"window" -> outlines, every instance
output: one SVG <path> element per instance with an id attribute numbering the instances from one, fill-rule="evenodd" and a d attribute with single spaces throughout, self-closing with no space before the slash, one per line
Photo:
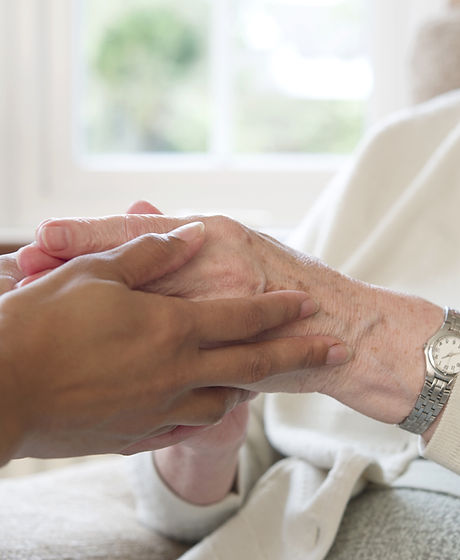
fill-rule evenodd
<path id="1" fill-rule="evenodd" d="M 208 37 L 210 2 L 205 0 L 153 0 L 147 2 L 143 0 L 80 0 L 78 6 L 80 13 L 80 24 L 77 28 L 80 47 L 77 54 L 83 93 L 77 100 L 77 125 L 80 129 L 81 147 L 86 154 L 115 153 L 186 153 L 205 152 L 209 143 L 211 95 L 208 80 L 208 72 L 210 53 Z"/>
<path id="2" fill-rule="evenodd" d="M 78 59 L 81 97 L 76 102 L 79 148 L 87 155 L 126 153 L 207 153 L 231 156 L 235 154 L 308 153 L 346 154 L 352 151 L 364 132 L 372 84 L 368 34 L 368 11 L 364 0 L 307 1 L 265 0 L 130 0 L 79 0 Z"/>
<path id="3" fill-rule="evenodd" d="M 4 225 L 32 227 L 41 219 L 52 215 L 120 213 L 134 198 L 148 198 L 167 212 L 224 211 L 255 226 L 296 224 L 320 191 L 352 151 L 369 123 L 405 105 L 405 54 L 418 22 L 444 4 L 440 0 L 132 0 L 0 0 L 0 67 L 1 93 L 0 216 Z"/>

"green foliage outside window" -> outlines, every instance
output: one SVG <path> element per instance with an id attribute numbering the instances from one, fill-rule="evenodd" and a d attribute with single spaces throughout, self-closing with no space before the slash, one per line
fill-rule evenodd
<path id="1" fill-rule="evenodd" d="M 187 153 L 208 152 L 211 124 L 209 25 L 212 0 L 82 0 L 84 8 L 82 26 L 84 80 L 84 102 L 81 112 L 85 148 L 88 153 Z M 234 74 L 234 151 L 242 153 L 349 153 L 354 149 L 364 129 L 366 113 L 366 100 L 342 99 L 313 99 L 287 94 L 274 87 L 270 73 L 270 53 L 253 50 L 241 41 L 241 28 L 238 23 L 233 30 L 236 67 Z M 363 14 L 362 0 L 347 0 L 326 10 L 307 8 L 301 5 L 283 6 L 282 2 L 267 2 L 266 8 L 259 6 L 260 14 L 272 7 L 287 44 L 294 45 L 303 57 L 339 54 L 344 59 L 356 57 L 361 49 L 359 35 Z M 242 15 L 251 5 L 251 0 L 235 2 Z"/>
<path id="2" fill-rule="evenodd" d="M 90 151 L 101 152 L 156 152 L 205 151 L 207 131 L 206 96 L 206 86 L 204 62 L 206 58 L 206 34 L 193 16 L 185 10 L 172 9 L 171 5 L 156 1 L 149 4 L 142 2 L 131 2 L 135 7 L 109 22 L 90 47 L 89 98 L 92 103 L 87 131 Z M 92 1 L 87 3 L 90 17 Z"/>

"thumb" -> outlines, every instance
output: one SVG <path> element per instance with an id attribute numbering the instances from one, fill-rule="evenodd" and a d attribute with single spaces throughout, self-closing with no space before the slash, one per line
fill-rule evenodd
<path id="1" fill-rule="evenodd" d="M 114 279 L 122 282 L 132 289 L 140 288 L 146 284 L 180 268 L 192 258 L 202 246 L 205 236 L 205 225 L 201 222 L 195 222 L 178 228 L 166 234 L 146 234 L 115 249 L 100 254 L 104 266 L 102 276 L 108 279 Z"/>

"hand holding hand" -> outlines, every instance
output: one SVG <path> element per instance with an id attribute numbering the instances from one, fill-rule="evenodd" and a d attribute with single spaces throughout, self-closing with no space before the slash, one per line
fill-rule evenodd
<path id="1" fill-rule="evenodd" d="M 147 283 L 179 268 L 194 255 L 203 243 L 204 235 L 199 224 L 164 236 L 146 235 L 111 251 L 78 258 L 34 283 L 4 295 L 0 300 L 0 331 L 2 383 L 9 391 L 2 394 L 22 436 L 16 443 L 15 456 L 55 457 L 93 453 L 116 452 L 129 453 L 171 445 L 189 436 L 194 428 L 215 423 L 237 404 L 249 397 L 246 391 L 225 388 L 229 386 L 245 386 L 272 374 L 297 368 L 307 362 L 316 365 L 323 363 L 329 347 L 339 341 L 325 337 L 311 339 L 299 337 L 247 344 L 225 344 L 254 337 L 266 330 L 310 314 L 316 307 L 301 293 L 277 293 L 248 298 L 197 302 L 145 293 L 139 290 Z"/>
<path id="2" fill-rule="evenodd" d="M 256 386 L 256 390 L 285 391 L 316 391 L 325 393 L 364 414 L 385 422 L 397 423 L 403 420 L 412 408 L 423 384 L 424 372 L 423 344 L 442 323 L 442 309 L 421 299 L 393 292 L 354 280 L 335 271 L 314 259 L 291 250 L 276 241 L 223 217 L 202 218 L 208 231 L 207 241 L 198 258 L 176 273 L 163 278 L 150 287 L 161 292 L 200 298 L 217 292 L 235 295 L 282 289 L 301 289 L 321 303 L 321 311 L 308 321 L 299 322 L 271 335 L 315 334 L 322 333 L 345 340 L 355 353 L 352 360 L 339 368 L 312 369 L 287 376 L 277 376 Z M 97 220 L 75 219 L 53 220 L 42 225 L 37 232 L 37 246 L 20 256 L 19 261 L 27 273 L 32 272 L 41 259 L 57 258 L 67 259 L 79 254 L 115 245 L 146 231 L 165 231 L 196 217 L 183 220 L 153 215 L 138 216 L 111 216 Z M 329 363 L 343 361 L 344 347 L 335 347 L 328 359 Z M 66 240 L 66 246 L 55 244 L 56 231 L 64 234 L 60 241 Z"/>

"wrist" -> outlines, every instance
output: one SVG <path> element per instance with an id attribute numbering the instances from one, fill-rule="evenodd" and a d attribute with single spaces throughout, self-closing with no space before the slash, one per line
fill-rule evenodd
<path id="1" fill-rule="evenodd" d="M 355 351 L 352 358 L 346 365 L 330 368 L 324 368 L 316 374 L 312 371 L 308 372 L 308 390 L 321 392 L 329 395 L 360 412 L 383 422 L 398 424 L 409 414 L 421 391 L 425 376 L 424 344 L 443 322 L 443 309 L 420 298 L 397 293 L 352 279 L 311 258 L 297 253 L 285 251 L 283 256 L 277 255 L 268 263 L 274 274 L 269 274 L 268 289 L 293 288 L 304 290 L 321 304 L 321 309 L 316 315 L 291 327 L 291 334 L 324 334 L 340 338 Z"/>
<path id="2" fill-rule="evenodd" d="M 380 396 L 378 400 L 379 405 L 385 414 L 382 420 L 399 425 L 412 411 L 424 385 L 426 373 L 426 364 L 424 346 L 429 339 L 439 328 L 442 324 L 444 314 L 443 309 L 421 298 L 394 293 L 388 290 L 378 289 L 378 307 L 382 313 L 381 327 L 371 334 L 363 355 L 369 358 L 371 348 L 376 348 L 379 340 L 384 342 L 376 352 L 377 366 L 381 366 L 381 371 L 378 388 Z M 372 366 L 372 357 L 367 363 Z"/>
<path id="3" fill-rule="evenodd" d="M 170 489 L 181 498 L 191 503 L 204 506 L 219 502 L 230 492 L 234 484 L 237 471 L 239 452 L 239 448 L 233 448 L 220 452 L 203 452 L 180 444 L 153 452 L 153 461 L 159 475 Z"/>

